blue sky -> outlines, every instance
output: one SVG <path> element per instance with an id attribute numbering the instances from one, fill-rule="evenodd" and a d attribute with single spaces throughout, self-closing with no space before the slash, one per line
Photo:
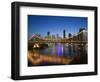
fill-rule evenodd
<path id="1" fill-rule="evenodd" d="M 39 34 L 44 37 L 45 36 L 47 35 L 47 32 L 50 32 L 51 35 L 54 35 L 59 34 L 59 36 L 63 37 L 63 31 L 65 28 L 66 32 L 66 36 L 68 36 L 68 33 L 74 34 L 80 31 L 78 30 L 82 27 L 84 27 L 87 31 L 88 23 L 88 18 L 86 17 L 73 17 L 67 16 L 69 17 L 65 16 L 47 16 L 43 15 L 45 16 L 41 15 L 28 15 L 28 36 L 30 36 L 34 34 Z"/>

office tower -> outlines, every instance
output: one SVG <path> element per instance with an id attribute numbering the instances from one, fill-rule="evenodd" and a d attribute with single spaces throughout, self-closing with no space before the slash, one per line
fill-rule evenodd
<path id="1" fill-rule="evenodd" d="M 52 38 L 55 39 L 55 35 L 52 35 Z"/>
<path id="2" fill-rule="evenodd" d="M 47 32 L 47 36 L 50 36 L 50 32 Z"/>
<path id="3" fill-rule="evenodd" d="M 51 39 L 51 37 L 50 32 L 47 32 L 47 38 L 50 39 Z"/>
<path id="4" fill-rule="evenodd" d="M 63 38 L 66 38 L 66 32 L 64 28 L 63 33 Z"/>
<path id="5" fill-rule="evenodd" d="M 56 34 L 57 40 L 59 38 L 59 34 Z"/>

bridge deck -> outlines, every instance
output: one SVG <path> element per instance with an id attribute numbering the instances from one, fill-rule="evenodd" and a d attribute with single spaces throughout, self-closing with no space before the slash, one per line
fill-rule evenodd
<path id="1" fill-rule="evenodd" d="M 28 41 L 31 43 L 87 43 L 87 41 L 30 41 L 32 42 Z"/>

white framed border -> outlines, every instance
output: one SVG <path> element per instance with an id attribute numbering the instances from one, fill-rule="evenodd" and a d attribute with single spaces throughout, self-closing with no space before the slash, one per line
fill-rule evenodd
<path id="1" fill-rule="evenodd" d="M 85 10 L 69 9 L 63 9 L 51 8 L 35 7 L 29 7 L 21 6 L 20 9 L 20 56 L 19 54 L 20 60 L 20 76 L 36 75 L 52 74 L 67 73 L 71 73 L 86 72 L 94 72 L 94 11 L 90 10 Z M 27 14 L 28 16 L 29 14 L 34 15 L 44 15 L 59 16 L 69 16 L 84 17 L 88 17 L 88 64 L 82 65 L 63 65 L 53 66 L 49 66 L 29 67 L 27 65 L 28 60 L 27 59 L 27 40 L 28 32 L 27 34 L 28 27 L 27 27 L 28 25 L 27 20 L 28 22 L 27 18 Z"/>

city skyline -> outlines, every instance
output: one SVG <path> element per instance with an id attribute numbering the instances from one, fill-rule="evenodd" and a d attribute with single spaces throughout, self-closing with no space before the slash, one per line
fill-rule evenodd
<path id="1" fill-rule="evenodd" d="M 28 35 L 29 37 L 33 35 L 34 34 L 39 34 L 43 37 L 47 36 L 47 32 L 50 32 L 51 36 L 54 35 L 60 34 L 58 35 L 61 37 L 63 37 L 63 30 L 67 31 L 66 32 L 66 37 L 67 37 L 69 33 L 74 34 L 80 31 L 78 30 L 82 27 L 84 27 L 87 31 L 88 22 L 87 17 L 69 17 L 65 16 L 67 17 L 63 16 L 49 16 L 35 15 L 28 15 Z"/>

